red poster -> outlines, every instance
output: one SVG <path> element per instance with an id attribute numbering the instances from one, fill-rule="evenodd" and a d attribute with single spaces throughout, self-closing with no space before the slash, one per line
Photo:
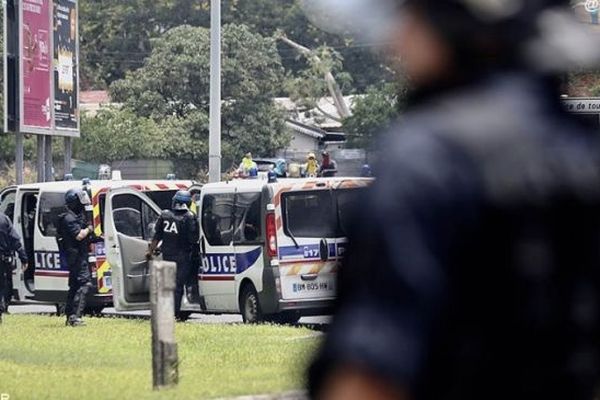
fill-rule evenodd
<path id="1" fill-rule="evenodd" d="M 22 123 L 23 131 L 27 132 L 27 128 L 38 128 L 47 129 L 51 128 L 51 82 L 50 67 L 51 63 L 50 46 L 50 0 L 22 0 L 22 27 L 21 48 L 22 96 L 23 100 L 22 107 Z"/>

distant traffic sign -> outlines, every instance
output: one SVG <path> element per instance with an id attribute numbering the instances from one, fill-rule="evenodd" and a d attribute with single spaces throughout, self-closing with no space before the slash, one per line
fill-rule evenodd
<path id="1" fill-rule="evenodd" d="M 575 113 L 590 114 L 600 114 L 600 98 L 568 98 L 562 100 L 562 104 L 567 112 Z"/>

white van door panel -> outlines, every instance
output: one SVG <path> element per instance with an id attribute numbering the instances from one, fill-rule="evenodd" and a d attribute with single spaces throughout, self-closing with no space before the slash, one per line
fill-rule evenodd
<path id="1" fill-rule="evenodd" d="M 34 264 L 29 268 L 35 268 L 35 284 L 36 294 L 41 291 L 54 292 L 68 291 L 68 277 L 69 273 L 66 266 L 61 265 L 59 251 L 56 238 L 58 219 L 58 213 L 63 212 L 64 208 L 64 192 L 47 192 L 41 191 L 39 195 L 34 232 Z"/>
<path id="2" fill-rule="evenodd" d="M 235 207 L 234 249 L 237 259 L 236 291 L 235 298 L 239 299 L 239 290 L 241 281 L 249 278 L 258 293 L 262 292 L 263 288 L 264 256 L 264 239 L 262 235 L 264 220 L 264 213 L 262 209 L 261 192 L 253 188 L 236 188 Z"/>
<path id="3" fill-rule="evenodd" d="M 282 228 L 278 230 L 278 243 L 282 298 L 286 300 L 319 299 L 329 299 L 335 297 L 336 290 L 337 246 L 337 219 L 333 194 L 332 190 L 323 189 L 307 191 L 295 191 L 286 193 L 282 196 L 281 211 Z"/>
<path id="4" fill-rule="evenodd" d="M 22 272 L 22 264 L 20 260 L 17 260 L 17 273 L 19 280 L 19 299 L 33 299 L 35 291 L 35 284 L 34 280 L 35 276 L 34 248 L 34 225 L 36 217 L 35 212 L 37 208 L 37 201 L 34 197 L 38 195 L 38 189 L 24 190 L 20 189 L 17 193 L 14 213 L 14 227 L 21 238 L 29 259 L 29 268 L 26 272 Z"/>
<path id="5" fill-rule="evenodd" d="M 104 218 L 104 229 L 107 260 L 112 268 L 113 298 L 114 307 L 119 311 L 150 309 L 149 294 L 150 277 L 149 264 L 145 256 L 153 231 L 153 226 L 161 211 L 158 206 L 142 193 L 130 188 L 121 188 L 108 191 L 106 196 Z"/>
<path id="6" fill-rule="evenodd" d="M 233 245 L 233 222 L 234 190 L 211 189 L 202 189 L 201 202 L 201 255 L 202 261 L 200 269 L 200 293 L 203 297 L 208 311 L 229 312 L 236 312 L 238 308 L 236 301 L 232 300 L 235 296 L 235 278 L 237 270 L 237 261 Z"/>

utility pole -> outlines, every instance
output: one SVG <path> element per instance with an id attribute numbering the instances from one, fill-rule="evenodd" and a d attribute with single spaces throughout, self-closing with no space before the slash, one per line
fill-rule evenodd
<path id="1" fill-rule="evenodd" d="M 220 0 L 211 0 L 211 37 L 210 60 L 210 112 L 209 147 L 209 182 L 219 182 L 221 179 L 221 7 Z"/>

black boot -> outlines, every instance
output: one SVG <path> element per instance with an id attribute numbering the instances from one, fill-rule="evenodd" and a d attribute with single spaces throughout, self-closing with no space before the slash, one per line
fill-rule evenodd
<path id="1" fill-rule="evenodd" d="M 69 316 L 66 322 L 66 326 L 77 327 L 86 325 L 84 321 L 82 319 L 75 315 L 70 315 L 72 316 Z"/>

